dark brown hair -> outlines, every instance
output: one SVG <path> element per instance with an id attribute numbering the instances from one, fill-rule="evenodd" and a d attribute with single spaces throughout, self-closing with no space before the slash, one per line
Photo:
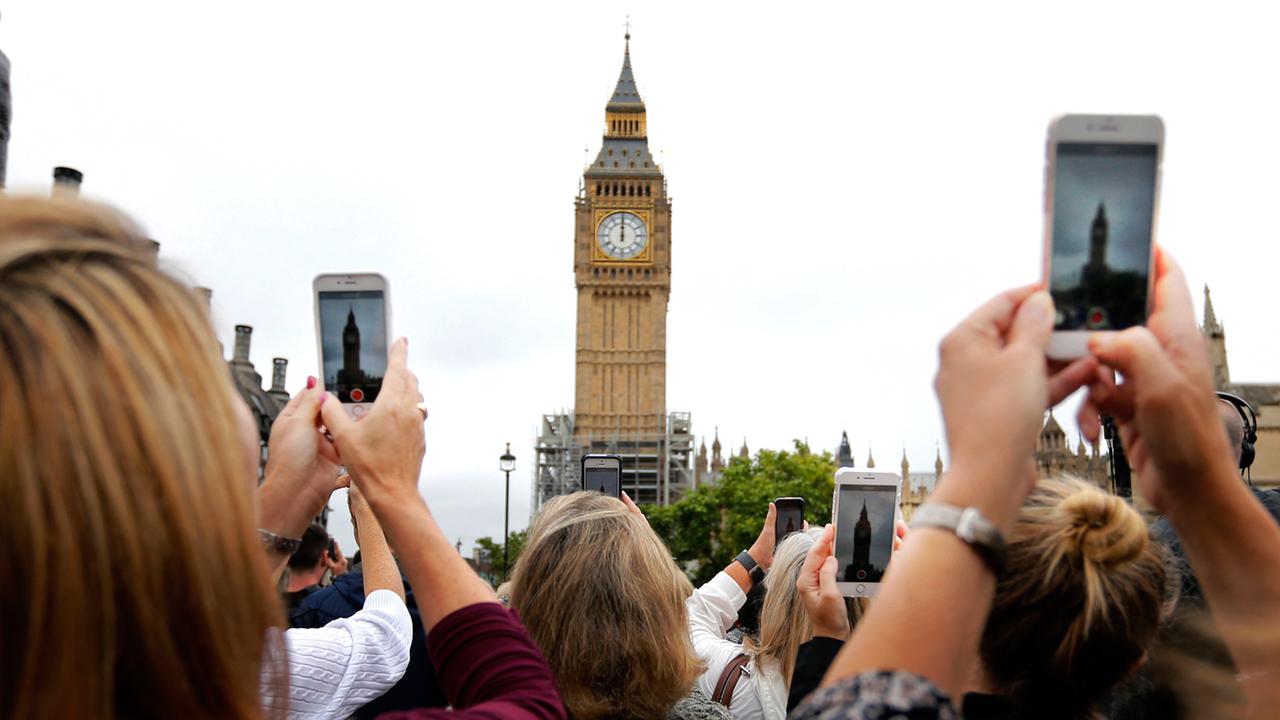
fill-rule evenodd
<path id="1" fill-rule="evenodd" d="M 302 537 L 302 543 L 288 560 L 288 566 L 291 570 L 302 571 L 312 570 L 320 563 L 324 553 L 332 547 L 331 540 L 325 528 L 317 523 L 312 523 L 306 530 Z"/>

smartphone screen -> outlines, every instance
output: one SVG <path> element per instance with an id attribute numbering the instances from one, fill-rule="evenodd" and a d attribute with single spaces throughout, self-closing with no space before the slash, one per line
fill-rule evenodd
<path id="1" fill-rule="evenodd" d="M 583 488 L 600 492 L 611 497 L 621 497 L 621 487 L 620 468 L 587 468 L 584 472 Z"/>
<path id="2" fill-rule="evenodd" d="M 803 501 L 789 498 L 780 498 L 775 501 L 776 512 L 775 533 L 775 545 L 783 540 L 789 534 L 802 531 L 804 522 L 804 508 Z"/>
<path id="3" fill-rule="evenodd" d="M 1112 331 L 1143 324 L 1146 319 L 1158 160 L 1157 144 L 1058 142 L 1054 163 L 1052 237 L 1049 288 L 1057 310 L 1055 331 Z"/>
<path id="4" fill-rule="evenodd" d="M 324 383 L 326 388 L 335 393 L 342 403 L 370 403 L 376 400 L 387 365 L 387 335 L 384 291 L 380 290 L 319 291 L 318 301 Z"/>
<path id="5" fill-rule="evenodd" d="M 897 502 L 896 487 L 892 485 L 852 484 L 838 486 L 839 495 L 834 554 L 838 563 L 838 579 L 843 582 L 875 583 L 880 581 L 889 560 L 892 547 L 895 514 Z"/>

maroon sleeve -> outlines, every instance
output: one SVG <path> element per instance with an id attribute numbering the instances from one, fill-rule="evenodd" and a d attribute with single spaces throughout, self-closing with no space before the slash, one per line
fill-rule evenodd
<path id="1" fill-rule="evenodd" d="M 379 720 L 426 720 L 432 718 L 450 718 L 454 720 L 567 720 L 567 715 L 555 686 L 549 665 L 514 614 L 498 603 L 486 602 L 463 607 L 442 619 L 428 634 L 427 644 L 442 687 L 454 710 L 431 708 L 383 714 Z"/>

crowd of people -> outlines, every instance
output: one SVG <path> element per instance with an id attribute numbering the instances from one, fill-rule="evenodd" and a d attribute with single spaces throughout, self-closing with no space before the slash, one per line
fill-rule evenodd
<path id="1" fill-rule="evenodd" d="M 839 591 L 831 525 L 774 538 L 774 507 L 765 508 L 759 539 L 707 583 L 696 589 L 634 503 L 584 491 L 554 499 L 534 518 L 504 603 L 447 541 L 417 485 L 425 450 L 420 384 L 408 367 L 409 341 L 394 342 L 380 396 L 358 423 L 311 378 L 272 427 L 265 479 L 257 484 L 258 443 L 248 411 L 234 391 L 205 305 L 192 289 L 158 269 L 154 252 L 132 221 L 114 210 L 74 200 L 0 197 L 0 491 L 7 500 L 0 538 L 11 588 L 0 597 L 0 717 L 388 718 L 1092 718 L 1280 716 L 1280 526 L 1237 473 L 1238 459 L 1215 403 L 1211 371 L 1182 272 L 1166 253 L 1157 254 L 1154 308 L 1147 325 L 1092 339 L 1089 356 L 1066 365 L 1045 360 L 1054 313 L 1049 295 L 1034 285 L 1000 293 L 942 338 L 936 386 L 953 467 L 925 504 L 956 509 L 985 536 L 935 523 L 897 531 L 891 563 L 876 598 L 853 603 Z M 1080 428 L 1094 438 L 1102 412 L 1115 419 L 1139 489 L 1161 516 L 1153 527 L 1123 499 L 1071 477 L 1037 481 L 1032 456 L 1044 411 L 1083 387 Z M 313 521 L 337 488 L 347 487 L 360 553 L 350 566 Z"/>

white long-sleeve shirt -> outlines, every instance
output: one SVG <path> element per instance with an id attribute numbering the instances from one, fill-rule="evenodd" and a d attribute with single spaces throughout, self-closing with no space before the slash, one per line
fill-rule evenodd
<path id="1" fill-rule="evenodd" d="M 737 619 L 738 612 L 746 601 L 746 596 L 736 581 L 726 573 L 720 572 L 711 580 L 696 590 L 686 601 L 690 633 L 695 652 L 707 663 L 707 670 L 698 678 L 697 687 L 710 698 L 726 666 L 744 650 L 743 646 L 726 639 L 725 634 Z M 775 667 L 759 667 L 756 658 L 752 657 L 737 684 L 728 709 L 735 720 L 785 720 L 788 695 L 787 684 Z"/>
<path id="2" fill-rule="evenodd" d="M 288 666 L 288 688 L 274 688 L 264 684 L 261 691 L 267 709 L 279 708 L 287 702 L 289 718 L 315 720 L 348 717 L 359 708 L 383 694 L 402 678 L 408 665 L 412 638 L 412 623 L 404 601 L 391 590 L 377 590 L 367 596 L 362 609 L 349 618 L 337 619 L 318 629 L 288 629 L 284 634 Z"/>

